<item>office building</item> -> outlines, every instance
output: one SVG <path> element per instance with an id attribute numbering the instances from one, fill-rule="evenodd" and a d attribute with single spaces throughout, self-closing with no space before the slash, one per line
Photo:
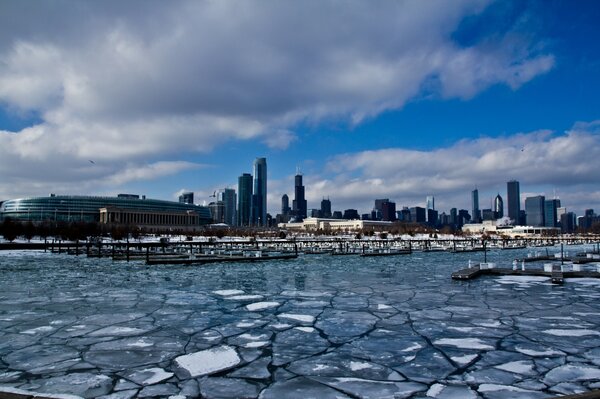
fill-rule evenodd
<path id="1" fill-rule="evenodd" d="M 562 233 L 572 233 L 575 231 L 576 227 L 576 215 L 572 212 L 566 212 L 562 214 L 561 214 L 560 218 L 561 230 Z"/>
<path id="2" fill-rule="evenodd" d="M 379 204 L 380 208 L 381 209 L 377 209 L 381 212 L 381 217 L 377 220 L 388 221 L 395 221 L 396 217 L 396 204 L 391 201 L 387 200 Z"/>
<path id="3" fill-rule="evenodd" d="M 302 219 L 307 217 L 307 202 L 305 198 L 305 188 L 303 185 L 303 179 L 301 174 L 297 174 L 295 177 L 295 187 L 294 189 L 295 197 L 293 201 L 292 209 L 295 216 Z"/>
<path id="4" fill-rule="evenodd" d="M 494 200 L 494 203 L 493 210 L 495 214 L 495 218 L 498 219 L 503 218 L 504 214 L 504 205 L 503 200 L 499 193 L 498 193 Z"/>
<path id="5" fill-rule="evenodd" d="M 254 162 L 253 188 L 251 204 L 251 224 L 257 226 L 267 226 L 267 167 L 266 158 L 256 158 Z"/>
<path id="6" fill-rule="evenodd" d="M 449 220 L 449 224 L 453 225 L 457 225 L 458 223 L 458 215 L 457 208 L 451 208 L 450 211 Z"/>
<path id="7" fill-rule="evenodd" d="M 342 219 L 343 217 L 343 215 L 341 211 L 334 211 L 332 215 L 332 218 L 335 219 Z"/>
<path id="8" fill-rule="evenodd" d="M 331 207 L 331 202 L 328 197 L 327 199 L 323 198 L 321 202 L 321 212 L 322 218 L 331 218 L 332 214 Z"/>
<path id="9" fill-rule="evenodd" d="M 428 225 L 434 227 L 438 225 L 438 211 L 437 211 L 433 209 L 426 209 L 426 214 L 425 212 L 427 223 Z"/>
<path id="10" fill-rule="evenodd" d="M 481 217 L 479 207 L 479 202 L 478 189 L 474 189 L 471 194 L 472 210 L 471 220 L 473 223 L 477 223 L 481 221 Z"/>
<path id="11" fill-rule="evenodd" d="M 345 209 L 343 215 L 343 219 L 350 220 L 360 220 L 360 216 L 357 211 L 356 209 Z"/>
<path id="12" fill-rule="evenodd" d="M 410 217 L 412 222 L 417 223 L 426 223 L 426 212 L 425 208 L 419 207 L 411 207 L 410 210 Z"/>
<path id="13" fill-rule="evenodd" d="M 545 216 L 544 218 L 546 227 L 558 227 L 558 208 L 560 208 L 560 199 L 552 199 L 550 200 L 545 200 L 544 208 Z"/>
<path id="14" fill-rule="evenodd" d="M 289 205 L 289 198 L 287 194 L 284 194 L 281 199 L 281 213 L 283 216 L 287 216 L 290 214 L 291 210 L 290 206 Z"/>
<path id="15" fill-rule="evenodd" d="M 526 224 L 529 226 L 537 227 L 545 226 L 545 213 L 544 209 L 545 201 L 545 197 L 540 195 L 532 197 L 526 197 L 525 202 Z"/>
<path id="16" fill-rule="evenodd" d="M 430 219 L 429 218 L 429 210 L 435 210 L 435 201 L 433 196 L 427 196 L 426 199 L 426 212 L 427 222 L 430 224 L 432 224 Z"/>
<path id="17" fill-rule="evenodd" d="M 490 209 L 484 209 L 481 211 L 482 215 L 482 220 L 485 221 L 495 220 L 496 218 L 496 213 L 494 210 Z"/>
<path id="18" fill-rule="evenodd" d="M 461 209 L 458 211 L 458 215 L 457 224 L 459 227 L 471 221 L 471 217 L 467 210 L 463 209 Z"/>
<path id="19" fill-rule="evenodd" d="M 249 226 L 251 221 L 251 217 L 252 197 L 253 194 L 252 189 L 252 175 L 245 173 L 238 178 L 238 196 L 237 219 L 237 226 Z"/>
<path id="20" fill-rule="evenodd" d="M 212 219 L 212 223 L 217 224 L 221 224 L 225 223 L 224 220 L 224 216 L 225 206 L 223 201 L 216 201 L 208 203 L 208 206 L 210 210 Z"/>
<path id="21" fill-rule="evenodd" d="M 194 204 L 194 196 L 193 192 L 183 192 L 179 197 L 179 203 L 190 204 Z"/>
<path id="22" fill-rule="evenodd" d="M 517 225 L 521 223 L 520 193 L 519 181 L 512 180 L 512 181 L 507 182 L 507 204 L 508 218 L 512 220 L 514 225 Z"/>
<path id="23" fill-rule="evenodd" d="M 229 188 L 225 188 L 219 192 L 217 196 L 217 200 L 222 202 L 224 207 L 223 212 L 223 223 L 224 223 L 230 226 L 236 226 L 237 222 L 236 190 Z"/>
<path id="24" fill-rule="evenodd" d="M 409 208 L 408 207 L 404 207 L 402 208 L 404 209 L 397 211 L 397 220 L 403 222 L 411 222 L 411 213 Z"/>

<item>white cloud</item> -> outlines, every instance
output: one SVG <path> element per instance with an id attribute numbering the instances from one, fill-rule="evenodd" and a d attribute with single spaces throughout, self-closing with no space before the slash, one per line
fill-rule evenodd
<path id="1" fill-rule="evenodd" d="M 256 141 L 274 149 L 284 150 L 297 138 L 293 128 L 299 123 L 334 118 L 354 124 L 387 110 L 401 108 L 408 100 L 420 96 L 428 83 L 435 81 L 433 96 L 469 98 L 492 85 L 505 84 L 514 89 L 553 67 L 553 55 L 541 53 L 527 42 L 514 40 L 514 33 L 461 47 L 451 36 L 464 18 L 482 13 L 489 1 L 462 0 L 458 1 L 354 2 L 316 1 L 267 3 L 258 1 L 238 2 L 229 1 L 117 2 L 56 2 L 28 7 L 17 1 L 4 4 L 0 19 L 0 103 L 12 109 L 40 114 L 41 123 L 14 133 L 0 132 L 0 170 L 11 170 L 32 186 L 67 178 L 75 185 L 90 176 L 69 170 L 91 158 L 113 163 L 113 168 L 97 169 L 93 176 L 106 182 L 146 178 L 131 172 L 128 165 L 159 164 L 182 153 L 205 153 L 232 141 Z M 15 188 L 0 182 L 0 195 L 9 195 Z M 38 176 L 32 164 L 41 170 Z"/>
<path id="2" fill-rule="evenodd" d="M 396 201 L 398 206 L 422 206 L 428 193 L 435 193 L 438 208 L 446 211 L 451 207 L 464 207 L 470 210 L 470 191 L 477 187 L 480 191 L 480 208 L 489 207 L 488 200 L 498 192 L 505 197 L 507 180 L 520 179 L 522 191 L 537 190 L 551 197 L 555 188 L 559 188 L 559 196 L 564 196 L 563 205 L 578 210 L 597 204 L 597 186 L 600 182 L 600 176 L 597 172 L 600 158 L 600 120 L 586 124 L 579 123 L 563 134 L 555 134 L 546 130 L 506 137 L 463 140 L 451 146 L 428 151 L 419 151 L 395 148 L 338 155 L 332 158 L 323 174 L 306 177 L 307 197 L 314 205 L 323 196 L 331 196 L 335 207 L 358 207 L 365 211 L 371 209 L 375 198 L 390 198 Z"/>

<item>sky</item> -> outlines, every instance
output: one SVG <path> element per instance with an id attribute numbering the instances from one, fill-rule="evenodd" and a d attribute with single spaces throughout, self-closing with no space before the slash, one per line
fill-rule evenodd
<path id="1" fill-rule="evenodd" d="M 389 198 L 401 207 L 424 206 L 427 195 L 434 195 L 437 210 L 448 212 L 451 207 L 471 209 L 470 191 L 478 188 L 481 208 L 488 208 L 498 192 L 506 199 L 506 181 L 519 180 L 522 198 L 537 194 L 560 198 L 563 206 L 579 215 L 589 207 L 600 213 L 600 7 L 597 1 L 490 1 L 486 0 L 426 1 L 166 1 L 30 1 L 0 1 L 0 200 L 50 194 L 97 195 L 132 193 L 174 201 L 182 191 L 194 191 L 197 204 L 210 201 L 214 190 L 237 186 L 238 175 L 251 172 L 255 157 L 268 158 L 268 210 L 273 215 L 279 212 L 283 193 L 293 198 L 293 177 L 298 169 L 304 177 L 309 208 L 318 208 L 323 197 L 331 199 L 333 210 L 355 209 L 369 213 L 376 198 Z"/>

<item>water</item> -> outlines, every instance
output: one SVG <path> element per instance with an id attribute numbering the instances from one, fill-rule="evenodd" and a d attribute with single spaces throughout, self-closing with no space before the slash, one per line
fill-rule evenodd
<path id="1" fill-rule="evenodd" d="M 468 282 L 452 281 L 451 272 L 466 266 L 469 259 L 480 262 L 484 254 L 415 253 L 407 256 L 364 258 L 350 256 L 307 255 L 291 261 L 197 266 L 156 266 L 37 252 L 7 252 L 0 255 L 0 388 L 91 397 L 127 398 L 132 397 L 250 397 L 453 398 L 548 397 L 600 388 L 600 280 L 567 279 L 564 286 L 553 286 L 547 278 L 484 277 Z M 508 267 L 514 258 L 526 256 L 526 250 L 488 252 L 488 261 Z"/>

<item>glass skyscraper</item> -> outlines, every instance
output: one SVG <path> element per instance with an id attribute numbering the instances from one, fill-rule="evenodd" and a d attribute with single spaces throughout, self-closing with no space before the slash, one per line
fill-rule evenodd
<path id="1" fill-rule="evenodd" d="M 258 226 L 266 226 L 267 222 L 267 167 L 266 158 L 255 158 L 254 165 L 253 188 L 251 210 L 252 208 L 251 216 L 252 224 Z"/>
<path id="2" fill-rule="evenodd" d="M 303 184 L 302 174 L 297 174 L 295 177 L 295 197 L 293 201 L 293 210 L 295 215 L 300 218 L 307 218 L 307 202 L 305 198 L 305 188 Z"/>
<path id="3" fill-rule="evenodd" d="M 477 223 L 481 221 L 481 217 L 479 207 L 479 202 L 478 189 L 474 189 L 471 194 L 472 198 L 472 217 L 471 221 L 475 223 Z"/>
<path id="4" fill-rule="evenodd" d="M 508 217 L 513 221 L 514 225 L 520 224 L 520 189 L 518 181 L 512 180 L 507 183 L 507 205 Z"/>
<path id="5" fill-rule="evenodd" d="M 528 226 L 538 226 L 540 227 L 545 226 L 545 197 L 540 195 L 532 197 L 527 197 L 525 201 L 526 218 L 526 222 Z"/>
<path id="6" fill-rule="evenodd" d="M 249 226 L 251 221 L 252 189 L 252 175 L 247 173 L 243 173 L 238 179 L 238 203 L 237 222 L 238 226 Z"/>

